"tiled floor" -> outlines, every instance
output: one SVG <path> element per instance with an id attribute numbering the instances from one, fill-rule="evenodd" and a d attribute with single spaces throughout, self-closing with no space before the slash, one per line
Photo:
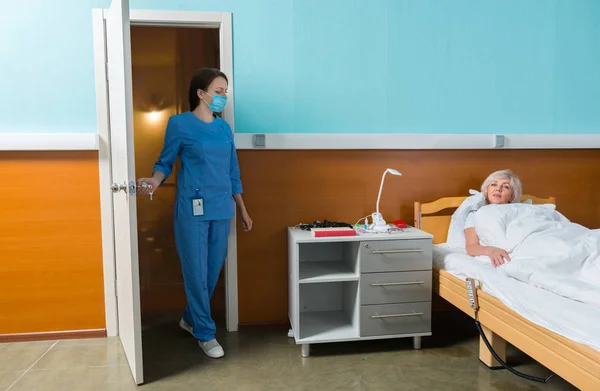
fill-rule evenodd
<path id="1" fill-rule="evenodd" d="M 220 360 L 206 358 L 190 336 L 177 328 L 177 318 L 157 320 L 144 328 L 144 360 L 146 384 L 138 388 L 147 391 L 170 390 L 311 390 L 462 390 L 516 391 L 525 390 L 576 390 L 557 376 L 545 384 L 536 383 L 516 377 L 505 370 L 491 371 L 483 367 L 477 359 L 478 340 L 475 328 L 471 321 L 460 315 L 445 319 L 439 317 L 434 326 L 434 336 L 423 340 L 422 351 L 413 351 L 411 339 L 402 340 L 314 345 L 309 359 L 301 359 L 299 347 L 286 337 L 287 329 L 257 329 L 231 333 L 221 332 L 218 337 L 226 351 L 226 357 Z M 123 352 L 117 338 L 108 339 L 0 344 L 0 390 L 25 391 L 89 391 L 138 390 L 131 378 Z M 529 374 L 548 376 L 549 372 L 519 352 L 511 351 L 509 359 L 516 368 Z"/>

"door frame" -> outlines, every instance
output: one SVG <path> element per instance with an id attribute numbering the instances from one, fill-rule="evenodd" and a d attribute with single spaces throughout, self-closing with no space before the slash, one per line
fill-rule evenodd
<path id="1" fill-rule="evenodd" d="M 93 29 L 94 61 L 96 96 L 97 127 L 99 135 L 99 170 L 103 258 L 105 311 L 107 336 L 118 336 L 118 320 L 116 286 L 116 273 L 114 239 L 113 205 L 111 159 L 111 151 L 109 121 L 108 85 L 106 35 L 106 9 L 92 9 Z M 219 29 L 220 52 L 220 68 L 229 78 L 229 94 L 228 103 L 223 112 L 223 117 L 235 133 L 234 114 L 233 40 L 232 29 L 232 14 L 228 12 L 162 11 L 138 10 L 130 10 L 130 26 L 147 26 L 213 28 Z M 238 331 L 239 318 L 238 309 L 237 228 L 235 215 L 231 222 L 231 228 L 228 240 L 228 251 L 225 265 L 226 327 L 229 332 Z"/>

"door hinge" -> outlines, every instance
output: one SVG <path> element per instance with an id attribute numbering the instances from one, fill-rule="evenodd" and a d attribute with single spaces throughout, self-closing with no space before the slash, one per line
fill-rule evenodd
<path id="1" fill-rule="evenodd" d="M 118 297 L 118 284 L 116 278 L 114 281 L 114 288 L 115 296 Z"/>

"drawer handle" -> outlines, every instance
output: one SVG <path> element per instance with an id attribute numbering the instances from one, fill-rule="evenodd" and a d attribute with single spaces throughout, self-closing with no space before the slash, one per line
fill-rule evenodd
<path id="1" fill-rule="evenodd" d="M 413 312 L 414 313 L 402 314 L 398 314 L 380 315 L 376 315 L 372 316 L 372 319 L 393 318 L 402 317 L 419 316 L 423 315 L 423 313 L 419 313 Z"/>
<path id="2" fill-rule="evenodd" d="M 414 249 L 402 250 L 399 249 L 395 250 L 373 250 L 372 253 L 375 254 L 386 254 L 405 253 L 411 253 L 424 252 L 424 250 L 420 249 Z"/>
<path id="3" fill-rule="evenodd" d="M 395 286 L 414 285 L 420 285 L 424 284 L 424 281 L 416 281 L 414 282 L 400 282 L 380 283 L 375 283 L 371 285 L 374 286 L 383 287 L 388 286 Z"/>

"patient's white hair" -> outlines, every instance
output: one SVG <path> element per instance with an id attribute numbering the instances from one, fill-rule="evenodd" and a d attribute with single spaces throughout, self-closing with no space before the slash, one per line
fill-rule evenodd
<path id="1" fill-rule="evenodd" d="M 508 179 L 512 192 L 512 197 L 510 203 L 519 203 L 522 195 L 522 186 L 520 181 L 518 177 L 509 169 L 497 171 L 489 175 L 483 183 L 481 189 L 482 194 L 484 194 L 487 203 L 487 189 L 491 183 L 495 180 Z"/>

